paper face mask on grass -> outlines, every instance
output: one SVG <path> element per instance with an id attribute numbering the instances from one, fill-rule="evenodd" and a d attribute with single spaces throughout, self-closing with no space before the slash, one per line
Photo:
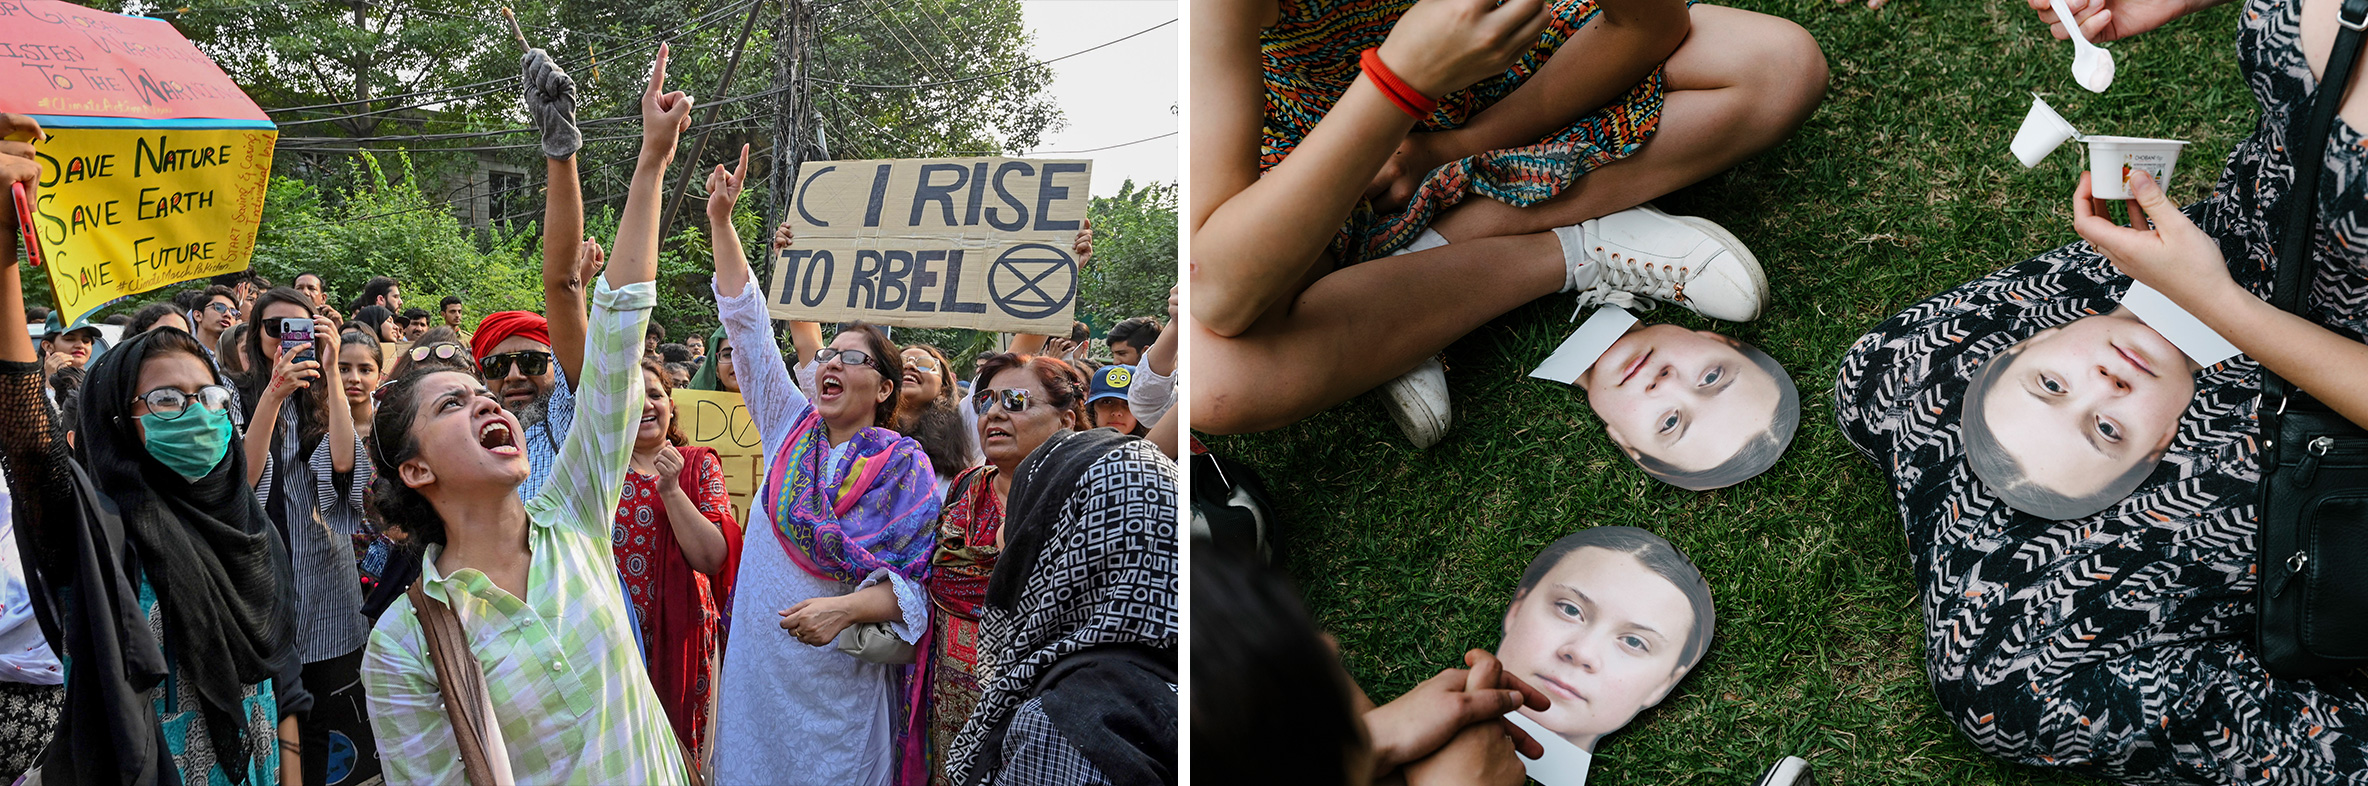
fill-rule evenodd
<path id="1" fill-rule="evenodd" d="M 1546 693 L 1552 704 L 1546 711 L 1520 710 L 1528 718 L 1590 753 L 1602 737 L 1625 726 L 1642 710 L 1660 703 L 1700 660 L 1712 638 L 1716 618 L 1709 590 L 1697 569 L 1667 541 L 1645 530 L 1622 526 L 1602 526 L 1579 531 L 1551 543 L 1532 560 L 1504 619 L 1504 636 L 1496 652 L 1505 669 Z"/>
<path id="2" fill-rule="evenodd" d="M 1791 441 L 1799 421 L 1798 393 L 1788 373 L 1763 351 L 1726 336 L 1664 323 L 1635 327 L 1633 318 L 1607 349 L 1582 337 L 1626 313 L 1608 308 L 1590 320 L 1536 375 L 1568 382 L 1586 391 L 1588 403 L 1621 451 L 1654 478 L 1690 490 L 1709 490 L 1741 483 L 1773 467 Z M 1559 375 L 1580 364 L 1585 368 L 1573 377 Z"/>
<path id="3" fill-rule="evenodd" d="M 2012 509 L 2063 521 L 2095 514 L 2126 497 L 2150 476 L 2176 435 L 2178 421 L 2194 394 L 2196 364 L 2155 330 L 2123 308 L 2038 332 L 1985 361 L 1970 381 L 1964 402 L 1962 428 L 1970 469 Z"/>

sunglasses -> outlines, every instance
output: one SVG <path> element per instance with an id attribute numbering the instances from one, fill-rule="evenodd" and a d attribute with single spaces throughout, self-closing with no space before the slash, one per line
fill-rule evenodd
<path id="1" fill-rule="evenodd" d="M 814 360 L 818 365 L 829 362 L 835 358 L 847 365 L 854 366 L 872 366 L 877 370 L 872 362 L 873 358 L 867 352 L 857 349 L 842 350 L 835 348 L 827 347 L 816 351 Z"/>
<path id="2" fill-rule="evenodd" d="M 145 403 L 150 414 L 154 414 L 165 420 L 173 420 L 182 416 L 193 403 L 213 411 L 224 411 L 231 401 L 232 392 L 222 385 L 206 385 L 193 395 L 177 388 L 160 387 L 133 398 L 134 403 Z"/>
<path id="3" fill-rule="evenodd" d="M 431 354 L 439 360 L 452 360 L 458 357 L 466 357 L 465 351 L 457 343 L 441 342 L 435 344 L 411 347 L 408 351 L 408 356 L 413 363 L 424 362 Z"/>
<path id="4" fill-rule="evenodd" d="M 547 372 L 553 359 L 551 353 L 531 350 L 492 355 L 478 360 L 477 365 L 480 376 L 485 379 L 496 379 L 508 376 L 507 369 L 514 364 L 522 375 L 530 377 L 542 375 Z"/>
<path id="5" fill-rule="evenodd" d="M 260 322 L 260 331 L 265 337 L 276 339 L 281 337 L 284 332 L 283 322 L 278 319 L 265 319 Z M 302 321 L 309 326 L 312 322 L 308 317 Z"/>
<path id="6" fill-rule="evenodd" d="M 1023 412 L 1031 406 L 1032 399 L 1028 391 L 1017 389 L 987 389 L 978 391 L 973 397 L 973 405 L 976 414 L 983 416 L 998 402 L 1006 412 L 1015 413 Z"/>
<path id="7" fill-rule="evenodd" d="M 239 316 L 241 312 L 238 308 L 232 305 L 223 303 L 215 302 L 206 305 L 206 309 L 217 313 L 226 314 L 233 317 Z"/>

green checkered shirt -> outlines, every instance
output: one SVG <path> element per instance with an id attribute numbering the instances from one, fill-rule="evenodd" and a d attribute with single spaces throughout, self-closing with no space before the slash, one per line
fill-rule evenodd
<path id="1" fill-rule="evenodd" d="M 426 547 L 423 591 L 454 607 L 480 666 L 518 783 L 669 784 L 685 782 L 680 748 L 642 665 L 618 582 L 609 535 L 642 406 L 640 374 L 641 336 L 656 295 L 648 281 L 610 290 L 603 279 L 596 291 L 575 420 L 544 492 L 529 503 L 530 593 L 523 600 L 494 585 L 477 569 L 463 568 L 446 577 L 435 567 L 441 546 Z M 371 720 L 389 784 L 461 784 L 466 782 L 420 624 L 407 598 L 396 600 L 372 630 L 362 670 Z"/>

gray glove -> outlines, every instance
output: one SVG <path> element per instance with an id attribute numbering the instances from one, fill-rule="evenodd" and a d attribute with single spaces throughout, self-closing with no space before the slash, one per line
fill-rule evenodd
<path id="1" fill-rule="evenodd" d="M 531 49 L 522 57 L 521 66 L 524 81 L 523 100 L 539 133 L 542 150 L 546 158 L 563 159 L 573 156 L 582 146 L 581 134 L 575 123 L 575 83 L 550 57 L 542 48 Z"/>

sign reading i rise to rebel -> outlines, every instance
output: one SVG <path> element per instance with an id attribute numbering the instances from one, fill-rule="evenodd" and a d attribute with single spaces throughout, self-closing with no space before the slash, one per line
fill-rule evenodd
<path id="1" fill-rule="evenodd" d="M 1079 288 L 1079 266 L 1071 247 L 1090 206 L 1090 161 L 999 158 L 924 159 L 808 162 L 801 166 L 789 218 L 797 241 L 775 257 L 768 306 L 775 318 L 821 322 L 863 321 L 913 327 L 957 327 L 1002 332 L 1065 334 L 1071 326 Z"/>

